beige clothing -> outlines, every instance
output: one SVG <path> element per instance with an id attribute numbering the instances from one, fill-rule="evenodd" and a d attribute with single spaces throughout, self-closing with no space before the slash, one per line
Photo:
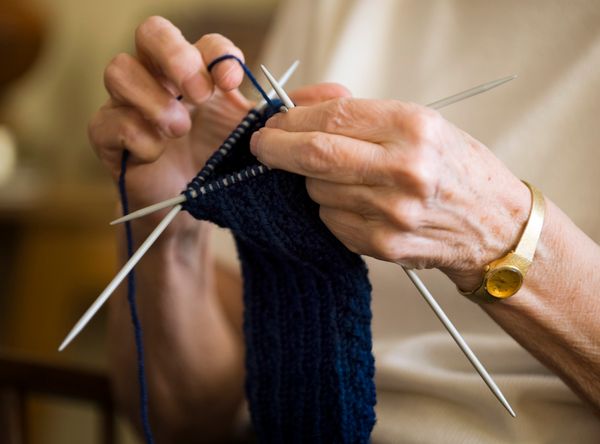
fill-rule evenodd
<path id="1" fill-rule="evenodd" d="M 281 9 L 263 60 L 276 72 L 282 72 L 295 57 L 303 63 L 292 85 L 334 80 L 349 87 L 356 97 L 393 98 L 425 104 L 480 83 L 515 73 L 520 78 L 494 91 L 442 110 L 448 119 L 486 144 L 516 175 L 539 186 L 554 201 L 590 236 L 600 241 L 600 185 L 598 141 L 600 137 L 600 3 L 596 1 L 505 1 L 499 2 L 397 0 L 289 1 Z M 497 381 L 517 413 L 517 420 L 509 416 L 484 385 L 397 265 L 368 260 L 372 279 L 378 399 L 378 420 L 373 436 L 374 443 L 600 443 L 600 422 L 564 384 L 527 353 L 476 306 L 459 296 L 450 281 L 439 272 L 420 272 L 443 307 Z"/>

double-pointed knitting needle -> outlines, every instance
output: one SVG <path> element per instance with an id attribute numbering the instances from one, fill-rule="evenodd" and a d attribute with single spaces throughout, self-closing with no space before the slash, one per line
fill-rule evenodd
<path id="1" fill-rule="evenodd" d="M 69 344 L 85 327 L 88 323 L 126 277 L 128 274 L 180 211 L 185 200 L 182 196 L 168 200 L 169 204 L 165 205 L 160 204 L 151 206 L 157 208 L 153 211 L 172 206 L 174 206 L 150 234 L 102 292 L 77 322 L 65 338 L 59 347 L 59 351 L 64 350 Z M 282 76 L 280 80 L 282 84 L 286 83 L 297 68 L 299 61 L 295 61 Z M 264 99 L 254 108 L 260 110 L 267 104 Z M 271 99 L 275 97 L 276 92 L 272 90 L 268 95 Z"/>
<path id="2" fill-rule="evenodd" d="M 456 328 L 424 284 L 415 271 L 402 266 L 402 267 L 419 292 L 432 309 L 438 318 L 486 384 L 492 392 L 512 416 L 516 417 L 515 413 L 501 391 L 480 361 L 470 348 Z M 486 90 L 486 84 L 481 86 L 433 103 L 427 106 L 436 109 L 441 108 Z M 286 108 L 290 109 L 294 108 L 294 104 L 284 90 L 277 82 L 265 66 L 261 64 L 261 68 L 275 92 L 276 91 Z M 515 78 L 515 75 L 493 82 L 494 86 L 504 83 Z"/>

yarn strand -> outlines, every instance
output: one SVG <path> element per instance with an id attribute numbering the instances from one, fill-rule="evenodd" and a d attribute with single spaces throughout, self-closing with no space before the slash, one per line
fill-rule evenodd
<path id="1" fill-rule="evenodd" d="M 132 269 L 128 276 L 127 283 L 127 297 L 129 305 L 131 319 L 134 329 L 135 343 L 137 355 L 137 373 L 139 385 L 140 413 L 142 426 L 146 444 L 153 444 L 154 441 L 149 418 L 149 410 L 148 393 L 145 370 L 144 359 L 143 332 L 141 323 L 137 312 L 136 293 L 136 283 L 134 270 Z M 118 183 L 123 215 L 128 214 L 128 200 L 126 190 L 126 170 L 129 154 L 129 150 L 124 150 L 122 156 L 121 169 Z M 131 226 L 131 222 L 127 221 L 125 225 L 127 250 L 127 254 L 129 258 L 133 255 L 133 239 Z"/>

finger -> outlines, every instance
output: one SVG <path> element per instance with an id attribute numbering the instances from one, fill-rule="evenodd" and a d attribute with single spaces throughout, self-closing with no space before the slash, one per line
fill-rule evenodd
<path id="1" fill-rule="evenodd" d="M 271 128 L 263 128 L 253 134 L 250 145 L 253 154 L 262 162 L 272 168 L 281 169 L 309 177 L 321 179 L 332 182 L 356 184 L 378 184 L 377 172 L 385 154 L 382 147 L 378 145 L 345 137 L 318 132 L 309 132 L 305 133 L 289 132 Z"/>
<path id="2" fill-rule="evenodd" d="M 345 211 L 351 212 L 365 216 L 368 213 L 372 213 L 373 203 L 371 187 L 361 185 L 343 184 L 312 178 L 306 178 L 306 189 L 311 199 L 322 206 Z"/>
<path id="3" fill-rule="evenodd" d="M 227 38 L 219 34 L 214 33 L 204 35 L 195 45 L 199 50 L 206 66 L 219 57 L 228 54 L 236 56 L 240 60 L 244 61 L 244 56 L 241 50 L 237 47 Z M 238 62 L 232 59 L 227 59 L 220 62 L 214 66 L 210 73 L 213 80 L 219 88 L 225 91 L 229 91 L 239 87 L 243 80 L 244 76 L 243 70 Z"/>
<path id="4" fill-rule="evenodd" d="M 319 215 L 322 221 L 335 236 L 339 240 L 351 251 L 358 254 L 363 254 L 371 249 L 366 247 L 368 244 L 366 234 L 371 227 L 368 226 L 368 222 L 358 214 L 334 208 L 321 206 L 319 209 Z"/>
<path id="5" fill-rule="evenodd" d="M 370 219 L 381 218 L 382 209 L 380 207 L 381 202 L 387 200 L 385 197 L 386 188 L 347 184 L 343 184 L 312 178 L 306 178 L 306 184 L 307 192 L 312 200 L 322 206 L 354 213 Z"/>
<path id="6" fill-rule="evenodd" d="M 332 233 L 352 252 L 373 257 L 382 260 L 393 262 L 414 268 L 424 268 L 428 262 L 423 259 L 423 252 L 432 249 L 431 241 L 407 233 L 399 232 L 380 221 L 368 220 L 359 215 L 354 213 L 327 207 L 320 207 L 320 218 Z"/>
<path id="7" fill-rule="evenodd" d="M 278 113 L 266 122 L 266 126 L 270 128 L 277 128 L 289 131 L 299 132 L 304 131 L 316 131 L 347 136 L 377 143 L 381 143 L 397 139 L 399 130 L 413 128 L 420 130 L 423 116 L 435 112 L 417 105 L 391 100 L 381 100 L 359 99 L 344 97 L 324 102 L 313 106 L 298 106 L 286 113 Z"/>
<path id="8" fill-rule="evenodd" d="M 213 91 L 213 83 L 199 50 L 185 39 L 179 30 L 171 22 L 161 17 L 155 16 L 149 18 L 137 28 L 135 35 L 136 48 L 142 61 L 148 64 L 150 69 L 163 76 L 170 82 L 189 100 L 198 104 L 203 102 L 211 96 Z"/>
<path id="9" fill-rule="evenodd" d="M 360 215 L 367 220 L 385 222 L 399 231 L 415 231 L 419 229 L 423 218 L 423 207 L 420 200 L 398 188 L 392 188 L 385 186 L 372 186 L 341 184 L 310 178 L 306 178 L 306 185 L 307 191 L 312 200 L 322 206 L 345 211 Z"/>
<path id="10" fill-rule="evenodd" d="M 149 163 L 158 159 L 164 150 L 164 140 L 157 130 L 132 107 L 115 107 L 108 105 L 102 108 L 94 115 L 88 127 L 88 135 L 91 143 L 98 156 L 114 173 L 119 171 L 122 152 L 125 148 L 131 152 L 132 159 L 141 163 Z"/>
<path id="11" fill-rule="evenodd" d="M 295 104 L 306 106 L 317 104 L 329 100 L 344 97 L 351 97 L 350 91 L 342 85 L 335 83 L 322 83 L 320 84 L 302 87 L 291 92 L 290 97 Z"/>
<path id="12" fill-rule="evenodd" d="M 142 116 L 160 128 L 163 133 L 171 137 L 179 137 L 188 132 L 191 125 L 190 116 L 183 104 L 178 101 L 168 92 L 158 82 L 138 60 L 127 54 L 119 54 L 107 67 L 104 74 L 105 86 L 114 102 L 119 105 L 128 105 L 138 109 Z"/>

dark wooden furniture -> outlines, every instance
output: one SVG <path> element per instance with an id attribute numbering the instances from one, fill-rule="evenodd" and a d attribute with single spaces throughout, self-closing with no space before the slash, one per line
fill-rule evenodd
<path id="1" fill-rule="evenodd" d="M 111 444 L 115 442 L 115 417 L 108 379 L 105 375 L 97 371 L 88 370 L 23 358 L 12 354 L 0 353 L 0 442 L 6 444 L 26 444 L 28 440 L 28 424 L 31 420 L 27 414 L 27 405 L 28 397 L 32 395 L 75 399 L 93 403 L 99 410 L 101 418 L 101 443 L 106 444 Z"/>

